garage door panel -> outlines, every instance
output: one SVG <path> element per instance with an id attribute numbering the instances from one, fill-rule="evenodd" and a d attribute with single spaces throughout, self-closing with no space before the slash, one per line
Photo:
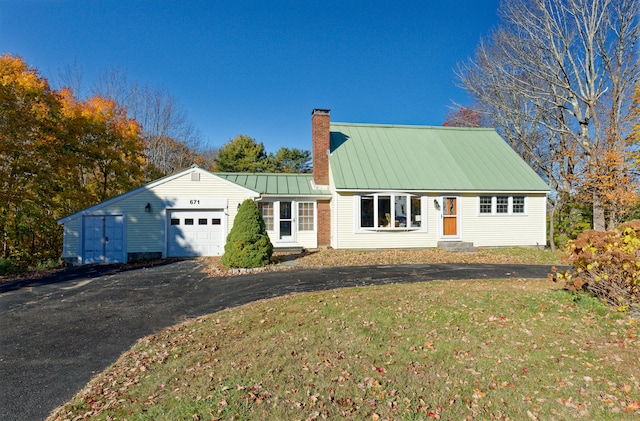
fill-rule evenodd
<path id="1" fill-rule="evenodd" d="M 217 256 L 222 254 L 224 249 L 224 232 L 222 224 L 214 224 L 210 221 L 221 221 L 224 215 L 223 210 L 202 210 L 196 211 L 188 210 L 171 210 L 168 216 L 168 244 L 167 249 L 169 257 L 212 256 Z"/>

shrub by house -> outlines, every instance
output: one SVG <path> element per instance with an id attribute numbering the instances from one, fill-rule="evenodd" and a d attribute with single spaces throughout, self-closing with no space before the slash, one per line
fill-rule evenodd
<path id="1" fill-rule="evenodd" d="M 632 306 L 637 308 L 640 298 L 640 221 L 633 221 L 622 224 L 617 230 L 605 231 L 588 230 L 584 232 L 568 244 L 569 256 L 568 260 L 573 268 L 573 273 L 567 271 L 556 275 L 557 279 L 565 280 L 567 289 L 572 290 L 586 289 L 600 299 L 622 311 L 628 310 Z"/>
<path id="2" fill-rule="evenodd" d="M 260 214 L 257 206 L 253 200 L 247 199 L 241 205 L 235 218 L 233 226 L 227 238 L 222 259 L 222 264 L 227 268 L 254 268 L 264 266 L 270 263 L 273 250 L 273 246 L 268 236 L 263 218 Z"/>

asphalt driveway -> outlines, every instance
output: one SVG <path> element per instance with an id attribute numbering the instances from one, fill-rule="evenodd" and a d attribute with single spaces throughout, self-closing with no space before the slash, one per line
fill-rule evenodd
<path id="1" fill-rule="evenodd" d="M 70 269 L 42 279 L 12 282 L 0 286 L 0 420 L 42 420 L 57 406 L 67 401 L 97 373 L 109 366 L 138 339 L 181 321 L 261 299 L 295 293 L 367 285 L 465 279 L 526 278 L 545 278 L 550 270 L 550 266 L 456 265 L 435 264 L 333 268 L 261 273 L 228 277 L 209 278 L 203 271 L 202 263 L 194 259 L 157 265 L 152 267 L 124 270 L 114 266 L 96 266 Z"/>

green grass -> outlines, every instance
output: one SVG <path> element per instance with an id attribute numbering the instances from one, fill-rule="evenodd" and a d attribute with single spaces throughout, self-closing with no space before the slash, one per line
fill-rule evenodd
<path id="1" fill-rule="evenodd" d="M 505 260 L 505 263 L 536 264 L 558 265 L 563 263 L 564 252 L 560 249 L 553 252 L 548 249 L 543 248 L 523 247 L 505 247 L 503 248 L 493 248 L 481 249 L 479 252 L 485 260 L 489 261 L 494 260 Z"/>
<path id="2" fill-rule="evenodd" d="M 426 419 L 636 419 L 640 413 L 640 377 L 638 325 L 592 299 L 559 291 L 548 281 L 501 280 L 485 281 L 438 282 L 357 288 L 297 295 L 262 301 L 199 318 L 143 339 L 50 418 L 69 419 L 86 415 L 109 420 L 310 419 L 332 418 L 421 420 Z"/>
<path id="3" fill-rule="evenodd" d="M 0 277 L 5 277 L 28 274 L 47 270 L 60 268 L 62 265 L 60 259 L 48 259 L 36 262 L 29 265 L 7 258 L 0 258 Z M 4 280 L 0 278 L 0 284 Z"/>

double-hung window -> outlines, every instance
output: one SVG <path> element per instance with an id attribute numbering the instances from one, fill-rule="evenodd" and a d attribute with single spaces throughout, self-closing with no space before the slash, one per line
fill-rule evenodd
<path id="1" fill-rule="evenodd" d="M 509 197 L 507 196 L 497 196 L 496 199 L 496 213 L 501 214 L 508 214 L 509 212 Z"/>
<path id="2" fill-rule="evenodd" d="M 525 197 L 523 196 L 513 196 L 512 199 L 512 213 L 517 214 L 524 214 L 525 212 Z"/>
<path id="3" fill-rule="evenodd" d="M 261 215 L 265 223 L 266 231 L 274 231 L 277 225 L 284 220 L 289 221 L 294 220 L 292 210 L 297 209 L 297 231 L 313 231 L 315 228 L 315 202 L 277 202 L 259 201 L 257 204 Z M 276 215 L 276 210 L 279 209 L 279 213 Z M 275 217 L 278 216 L 277 221 Z"/>
<path id="4" fill-rule="evenodd" d="M 266 231 L 274 231 L 274 202 L 257 202 L 259 210 L 265 223 Z"/>
<path id="5" fill-rule="evenodd" d="M 520 195 L 518 196 L 513 196 L 500 195 L 496 196 L 479 196 L 479 215 L 521 215 L 525 214 L 525 196 Z"/>
<path id="6" fill-rule="evenodd" d="M 298 202 L 298 231 L 313 231 L 314 227 L 314 202 Z"/>
<path id="7" fill-rule="evenodd" d="M 421 197 L 407 194 L 395 194 L 374 194 L 358 196 L 359 206 L 359 228 L 364 229 L 396 229 L 419 228 L 422 226 L 422 212 Z"/>
<path id="8" fill-rule="evenodd" d="M 480 196 L 480 214 L 491 214 L 492 212 L 492 197 L 490 196 Z"/>

